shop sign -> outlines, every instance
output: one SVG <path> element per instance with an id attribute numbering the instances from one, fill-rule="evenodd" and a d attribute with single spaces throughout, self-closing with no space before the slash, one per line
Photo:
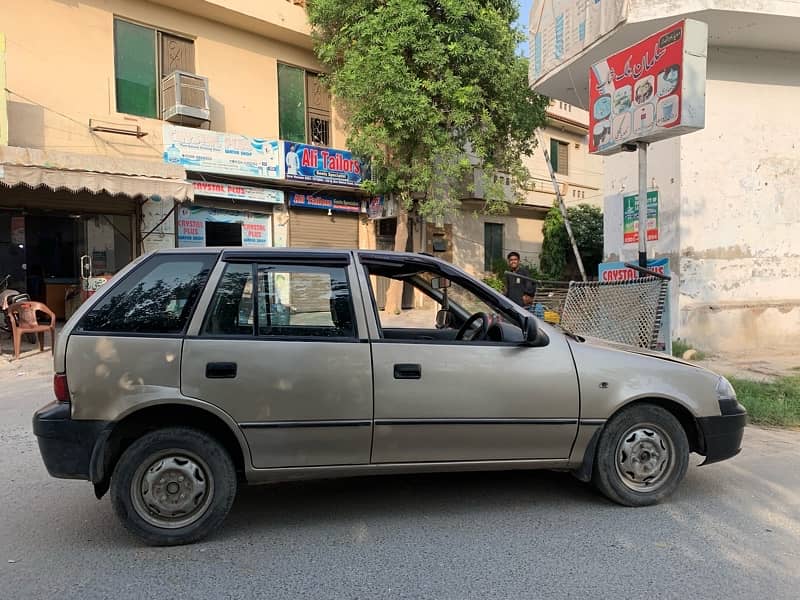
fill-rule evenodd
<path id="1" fill-rule="evenodd" d="M 198 181 L 192 181 L 195 196 L 201 196 L 269 203 L 274 204 L 283 204 L 284 200 L 284 194 L 282 191 L 263 188 L 222 183 Z"/>
<path id="2" fill-rule="evenodd" d="M 200 129 L 163 124 L 164 162 L 183 166 L 187 171 L 192 171 L 272 179 L 283 179 L 281 148 L 278 141 Z"/>
<path id="3" fill-rule="evenodd" d="M 623 243 L 638 243 L 639 239 L 639 224 L 638 195 L 623 196 Z M 647 191 L 647 241 L 657 241 L 659 238 L 658 191 Z"/>
<path id="4" fill-rule="evenodd" d="M 358 187 L 362 180 L 362 164 L 348 151 L 283 141 L 285 174 L 287 180 L 306 181 L 354 187 Z"/>
<path id="5" fill-rule="evenodd" d="M 610 154 L 622 150 L 622 145 L 637 142 L 651 142 L 676 136 L 703 128 L 705 123 L 705 85 L 707 38 L 707 25 L 698 21 L 684 20 L 664 29 L 592 66 L 589 71 L 590 117 L 589 145 L 591 153 Z"/>
<path id="6" fill-rule="evenodd" d="M 633 280 L 639 278 L 639 273 L 635 270 L 625 266 L 624 262 L 608 262 L 599 264 L 598 269 L 599 281 L 608 283 L 612 282 Z M 656 349 L 666 352 L 671 354 L 671 339 L 670 308 L 671 300 L 669 292 L 666 298 L 662 321 L 657 340 Z M 660 258 L 658 259 L 648 259 L 647 268 L 655 272 L 666 276 L 670 276 L 669 258 Z"/>
<path id="7" fill-rule="evenodd" d="M 361 212 L 361 201 L 357 199 L 343 198 L 320 194 L 309 194 L 297 193 L 291 192 L 290 197 L 289 206 L 296 207 L 312 208 L 344 212 L 357 213 Z"/>
<path id="8" fill-rule="evenodd" d="M 196 206 L 182 206 L 178 211 L 178 247 L 204 247 L 206 243 L 205 227 L 207 222 L 228 223 L 240 223 L 242 228 L 242 246 L 271 246 L 271 217 L 267 215 L 261 215 L 237 211 L 229 211 Z"/>

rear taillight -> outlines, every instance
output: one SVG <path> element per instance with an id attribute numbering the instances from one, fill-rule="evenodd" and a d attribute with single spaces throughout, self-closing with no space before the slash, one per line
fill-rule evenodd
<path id="1" fill-rule="evenodd" d="M 66 403 L 70 402 L 70 396 L 66 374 L 55 374 L 53 382 L 55 397 L 58 402 Z"/>

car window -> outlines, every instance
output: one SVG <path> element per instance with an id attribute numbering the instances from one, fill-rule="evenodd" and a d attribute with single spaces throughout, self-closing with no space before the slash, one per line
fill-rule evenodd
<path id="1" fill-rule="evenodd" d="M 216 257 L 212 255 L 156 255 L 141 264 L 108 292 L 101 301 L 86 314 L 75 331 L 114 333 L 178 334 L 184 331 L 199 296 L 205 284 Z"/>
<path id="2" fill-rule="evenodd" d="M 449 281 L 449 287 L 445 290 L 433 290 L 433 280 L 441 276 L 431 272 L 423 272 L 413 276 L 394 279 L 402 286 L 402 309 L 398 314 L 385 310 L 387 296 L 393 278 L 376 275 L 369 276 L 378 310 L 378 321 L 382 329 L 437 329 L 436 320 L 437 312 L 443 309 L 448 309 L 450 316 L 444 327 L 438 327 L 457 330 L 470 315 L 480 312 L 495 316 L 496 310 L 468 289 L 453 281 Z"/>
<path id="3" fill-rule="evenodd" d="M 229 335 L 283 337 L 355 337 L 356 333 L 353 318 L 352 303 L 345 269 L 308 266 L 228 264 L 212 299 L 202 331 L 207 335 Z M 256 315 L 253 311 L 254 299 L 258 309 Z"/>

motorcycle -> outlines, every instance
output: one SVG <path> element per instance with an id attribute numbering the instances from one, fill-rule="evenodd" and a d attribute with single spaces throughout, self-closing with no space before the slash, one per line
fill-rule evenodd
<path id="1" fill-rule="evenodd" d="M 11 275 L 7 274 L 0 282 L 0 309 L 3 314 L 3 320 L 0 326 L 0 330 L 7 333 L 11 333 L 12 329 L 11 316 L 8 310 L 9 306 L 17 302 L 31 300 L 28 294 L 8 287 Z"/>

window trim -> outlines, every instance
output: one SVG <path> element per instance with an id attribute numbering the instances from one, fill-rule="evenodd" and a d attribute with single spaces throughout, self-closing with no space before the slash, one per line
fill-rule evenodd
<path id="1" fill-rule="evenodd" d="M 160 38 L 162 33 L 190 41 L 194 45 L 198 38 L 196 35 L 191 35 L 166 28 L 158 27 L 146 22 L 113 13 L 112 18 L 112 41 L 114 69 L 113 83 L 114 101 L 114 111 L 120 114 L 166 122 L 162 118 L 162 105 L 161 82 L 165 75 L 161 71 L 162 56 Z M 117 48 L 116 29 L 115 24 L 119 21 L 154 30 L 154 45 L 153 50 L 155 59 L 156 81 L 156 117 L 144 116 L 118 111 L 118 103 L 116 77 L 116 66 Z"/>
<path id="2" fill-rule="evenodd" d="M 82 315 L 71 331 L 69 335 L 81 335 L 111 337 L 167 338 L 181 339 L 186 337 L 187 332 L 196 314 L 218 262 L 218 258 L 214 253 L 202 252 L 190 253 L 155 253 L 140 262 L 120 278 L 112 281 L 111 285 L 103 286 L 101 294 L 97 299 Z M 153 261 L 158 260 L 163 257 L 164 259 L 173 258 L 212 257 L 208 267 L 208 273 L 195 299 L 192 309 L 188 315 L 181 331 L 172 333 L 156 332 L 131 332 L 119 331 L 107 332 L 95 330 L 88 330 L 82 328 L 84 322 L 92 312 L 117 288 L 123 285 L 146 265 Z"/>
<path id="3" fill-rule="evenodd" d="M 306 68 L 305 66 L 287 61 L 278 60 L 276 68 L 276 89 L 278 97 L 278 105 L 277 118 L 278 132 L 281 133 L 280 88 L 280 81 L 279 74 L 281 65 L 303 71 L 303 83 L 304 105 L 303 121 L 304 125 L 304 141 L 295 143 L 301 143 L 305 145 L 314 145 L 327 148 L 334 148 L 333 131 L 333 112 L 332 107 L 328 116 L 329 120 L 329 139 L 327 145 L 313 144 L 310 140 L 310 123 L 311 115 L 309 111 L 308 100 L 308 86 L 307 79 L 309 74 L 317 76 L 323 76 L 324 72 Z"/>
<path id="4" fill-rule="evenodd" d="M 284 262 L 279 259 L 280 255 L 276 256 L 279 261 L 269 260 L 261 254 L 257 254 L 255 260 L 248 260 L 244 255 L 227 257 L 223 255 L 220 262 L 225 264 L 218 278 L 196 335 L 184 336 L 186 339 L 247 340 L 280 342 L 285 341 L 296 341 L 317 342 L 321 341 L 346 342 L 361 342 L 355 309 L 353 288 L 348 267 L 350 263 L 348 255 L 344 256 L 348 262 L 326 263 L 322 264 L 304 257 Z M 306 267 L 310 269 L 341 269 L 348 287 L 348 300 L 353 327 L 353 336 L 268 335 L 260 333 L 258 319 L 257 294 L 258 270 L 260 264 L 279 269 L 284 268 L 291 274 L 291 267 Z M 250 264 L 254 290 L 253 328 L 251 334 L 221 334 L 205 333 L 205 328 L 213 307 L 213 301 L 226 273 L 229 265 L 244 264 Z"/>

